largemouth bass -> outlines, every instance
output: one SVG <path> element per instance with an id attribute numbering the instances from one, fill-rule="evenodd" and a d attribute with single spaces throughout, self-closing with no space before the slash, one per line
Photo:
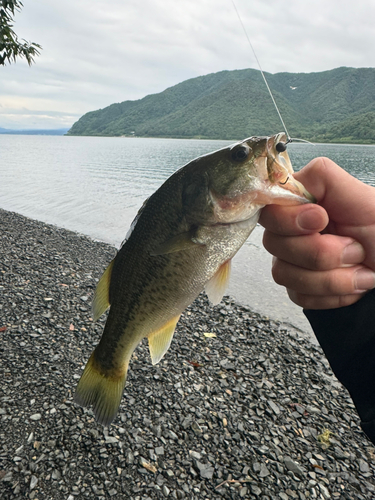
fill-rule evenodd
<path id="1" fill-rule="evenodd" d="M 315 201 L 302 185 L 292 177 L 293 170 L 286 149 L 286 135 L 282 133 L 269 137 L 251 137 L 241 142 L 195 159 L 174 173 L 143 205 L 133 222 L 127 239 L 105 271 L 98 284 L 93 303 L 94 321 L 110 307 L 102 338 L 89 359 L 76 389 L 74 401 L 83 406 L 92 405 L 97 421 L 107 427 L 116 416 L 123 392 L 129 363 L 132 353 L 143 338 L 147 337 L 152 363 L 158 363 L 169 348 L 177 322 L 182 312 L 204 289 L 213 305 L 220 302 L 228 282 L 231 260 L 256 226 L 262 207 L 272 203 L 290 205 Z"/>

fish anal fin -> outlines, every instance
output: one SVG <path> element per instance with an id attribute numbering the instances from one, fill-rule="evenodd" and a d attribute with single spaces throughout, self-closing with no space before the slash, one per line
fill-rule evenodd
<path id="1" fill-rule="evenodd" d="M 151 255 L 162 255 L 181 251 L 185 250 L 189 250 L 198 246 L 196 245 L 203 245 L 194 239 L 190 230 L 189 232 L 182 233 L 171 238 L 165 242 L 159 245 L 152 251 Z"/>
<path id="2" fill-rule="evenodd" d="M 95 321 L 107 310 L 110 305 L 109 294 L 109 289 L 111 278 L 112 270 L 114 259 L 113 259 L 108 266 L 104 272 L 98 283 L 97 287 L 94 294 L 93 303 L 92 307 L 93 319 Z"/>
<path id="3" fill-rule="evenodd" d="M 230 276 L 231 262 L 231 258 L 221 265 L 213 277 L 206 283 L 205 287 L 205 291 L 210 301 L 214 305 L 219 304 L 224 294 L 228 284 Z"/>
<path id="4" fill-rule="evenodd" d="M 149 334 L 148 337 L 149 349 L 153 366 L 154 365 L 157 364 L 163 357 L 167 351 L 170 346 L 172 340 L 176 325 L 179 319 L 180 314 L 169 321 L 159 329 Z"/>
<path id="5" fill-rule="evenodd" d="M 107 374 L 102 371 L 95 359 L 95 351 L 89 359 L 75 391 L 74 400 L 79 405 L 84 407 L 92 405 L 95 416 L 98 422 L 104 426 L 109 426 L 116 416 L 121 400 L 126 380 L 126 376 L 128 367 L 127 363 L 120 369 Z"/>

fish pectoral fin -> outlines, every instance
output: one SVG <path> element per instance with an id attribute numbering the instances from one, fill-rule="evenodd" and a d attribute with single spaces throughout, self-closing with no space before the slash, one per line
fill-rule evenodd
<path id="1" fill-rule="evenodd" d="M 231 259 L 229 259 L 220 266 L 218 270 L 212 278 L 206 283 L 205 287 L 205 291 L 210 301 L 214 305 L 219 304 L 223 296 L 229 281 L 230 275 L 231 263 Z"/>
<path id="2" fill-rule="evenodd" d="M 128 363 L 124 363 L 123 367 L 110 373 L 104 373 L 95 359 L 95 351 L 89 359 L 77 386 L 74 397 L 74 402 L 84 407 L 92 405 L 95 416 L 98 422 L 104 426 L 109 426 L 116 416 L 121 400 L 126 380 Z"/>
<path id="3" fill-rule="evenodd" d="M 169 321 L 159 329 L 149 334 L 148 337 L 149 349 L 153 366 L 154 365 L 157 364 L 163 357 L 167 351 L 170 346 L 172 340 L 176 325 L 179 319 L 180 314 Z"/>
<path id="4" fill-rule="evenodd" d="M 196 240 L 195 240 L 193 235 L 191 231 L 180 234 L 171 238 L 165 242 L 157 246 L 150 254 L 154 256 L 158 255 L 162 255 L 191 249 L 203 244 Z"/>
<path id="5" fill-rule="evenodd" d="M 109 289 L 111 278 L 112 269 L 114 261 L 114 258 L 107 267 L 99 281 L 96 289 L 94 295 L 92 307 L 93 321 L 95 321 L 107 310 L 110 305 L 109 294 Z"/>

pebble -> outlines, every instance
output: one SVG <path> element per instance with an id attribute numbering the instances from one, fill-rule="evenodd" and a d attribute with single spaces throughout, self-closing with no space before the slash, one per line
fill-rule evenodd
<path id="1" fill-rule="evenodd" d="M 38 482 L 38 478 L 33 475 L 32 474 L 30 481 L 30 490 L 33 490 L 36 486 Z"/>
<path id="2" fill-rule="evenodd" d="M 214 467 L 210 464 L 204 464 L 196 460 L 196 466 L 202 478 L 211 479 L 213 476 L 214 471 Z"/>
<path id="3" fill-rule="evenodd" d="M 362 459 L 359 459 L 359 468 L 362 473 L 366 473 L 370 472 L 370 468 L 367 462 Z"/>
<path id="4" fill-rule="evenodd" d="M 277 404 L 272 401 L 268 401 L 268 404 L 276 415 L 279 415 L 280 414 L 280 410 Z"/>
<path id="5" fill-rule="evenodd" d="M 40 420 L 42 416 L 40 413 L 37 413 L 30 416 L 30 418 L 31 420 L 36 421 Z"/>
<path id="6" fill-rule="evenodd" d="M 270 473 L 266 465 L 264 464 L 262 464 L 260 468 L 259 475 L 259 477 L 263 478 L 269 475 Z"/>
<path id="7" fill-rule="evenodd" d="M 285 457 L 284 460 L 284 464 L 287 468 L 290 471 L 298 475 L 304 475 L 304 472 L 302 468 L 294 461 L 289 457 Z"/>
<path id="8" fill-rule="evenodd" d="M 80 409 L 72 400 L 77 381 L 102 332 L 106 316 L 92 323 L 90 308 L 97 281 L 115 253 L 115 249 L 106 244 L 5 211 L 0 211 L 1 292 L 0 315 L 0 375 L 2 382 L 0 397 L 0 500 L 41 499 L 67 500 L 93 498 L 100 500 L 159 500 L 163 498 L 201 500 L 257 498 L 261 500 L 329 500 L 366 500 L 375 497 L 373 448 L 362 432 L 354 406 L 347 393 L 335 380 L 320 348 L 310 343 L 288 326 L 255 313 L 227 297 L 216 307 L 212 307 L 203 293 L 181 316 L 170 350 L 158 365 L 151 366 L 146 341 L 138 347 L 132 359 L 119 414 L 108 430 L 95 423 L 91 409 Z M 316 438 L 330 430 L 330 444 L 326 448 Z"/>

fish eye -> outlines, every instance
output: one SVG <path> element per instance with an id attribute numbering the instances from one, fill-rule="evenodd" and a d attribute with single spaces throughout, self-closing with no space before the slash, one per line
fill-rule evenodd
<path id="1" fill-rule="evenodd" d="M 231 159 L 237 162 L 241 162 L 245 160 L 249 155 L 250 151 L 250 147 L 246 144 L 242 144 L 238 146 L 237 146 L 231 150 Z"/>
<path id="2" fill-rule="evenodd" d="M 280 143 L 277 143 L 275 147 L 277 152 L 280 153 L 286 151 L 287 148 L 286 143 L 282 142 L 278 142 Z"/>

